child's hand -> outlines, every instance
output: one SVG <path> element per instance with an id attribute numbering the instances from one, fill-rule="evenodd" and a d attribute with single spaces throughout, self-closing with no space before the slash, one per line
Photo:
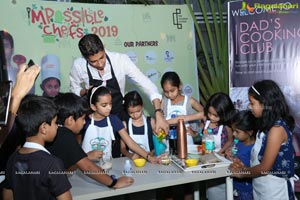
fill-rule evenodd
<path id="1" fill-rule="evenodd" d="M 241 178 L 245 177 L 243 175 L 247 173 L 247 168 L 242 161 L 241 162 L 238 158 L 234 158 L 233 161 L 233 163 L 229 166 L 229 170 L 231 170 L 233 174 L 231 175 L 234 177 Z"/>
<path id="2" fill-rule="evenodd" d="M 151 163 L 155 164 L 160 163 L 161 160 L 160 157 L 152 156 L 154 155 L 149 155 L 148 157 L 148 161 Z"/>
<path id="3" fill-rule="evenodd" d="M 225 152 L 223 151 L 222 151 L 215 152 L 219 155 L 225 157 Z"/>
<path id="4" fill-rule="evenodd" d="M 129 186 L 133 184 L 134 180 L 132 177 L 123 176 L 119 178 L 118 179 L 118 180 L 116 184 L 113 188 L 118 189 L 116 188 L 121 188 Z"/>
<path id="5" fill-rule="evenodd" d="M 225 158 L 227 158 L 229 160 L 233 161 L 232 152 L 232 148 L 230 147 L 226 149 L 225 154 Z"/>
<path id="6" fill-rule="evenodd" d="M 187 134 L 191 135 L 192 137 L 196 137 L 198 134 L 198 132 L 193 130 L 191 126 L 187 126 L 189 127 L 186 127 Z"/>
<path id="7" fill-rule="evenodd" d="M 132 160 L 136 159 L 141 158 L 141 156 L 135 153 L 133 153 L 132 155 L 131 153 L 131 158 Z"/>
<path id="8" fill-rule="evenodd" d="M 103 155 L 103 151 L 99 150 L 93 150 L 87 153 L 89 159 L 93 161 L 99 161 L 99 160 Z"/>

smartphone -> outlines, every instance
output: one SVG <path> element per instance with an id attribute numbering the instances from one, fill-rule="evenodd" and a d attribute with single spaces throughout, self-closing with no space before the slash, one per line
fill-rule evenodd
<path id="1" fill-rule="evenodd" d="M 27 65 L 29 66 L 26 68 L 26 70 L 32 66 L 35 65 L 34 61 L 31 59 L 30 59 Z"/>
<path id="2" fill-rule="evenodd" d="M 1 81 L 0 84 L 0 125 L 5 125 L 7 124 L 9 109 L 10 102 L 11 96 L 12 85 L 12 81 Z"/>

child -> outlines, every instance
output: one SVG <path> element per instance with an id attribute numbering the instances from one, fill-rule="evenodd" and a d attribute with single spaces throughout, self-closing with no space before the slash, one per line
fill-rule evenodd
<path id="1" fill-rule="evenodd" d="M 163 90 L 164 96 L 162 100 L 161 106 L 164 114 L 170 125 L 177 124 L 179 119 L 184 119 L 187 130 L 187 144 L 189 145 L 194 144 L 193 137 L 196 137 L 198 134 L 199 124 L 198 120 L 203 116 L 203 107 L 199 104 L 197 100 L 192 97 L 188 97 L 188 96 L 181 93 L 182 88 L 182 84 L 180 78 L 176 72 L 167 72 L 162 75 L 161 81 L 161 86 Z M 193 184 L 184 184 L 183 188 L 175 187 L 169 187 L 166 193 L 166 198 L 172 198 L 176 199 L 179 195 L 178 192 L 181 192 L 182 198 L 185 199 L 192 199 L 193 189 Z M 174 152 L 170 152 L 171 154 Z M 171 135 L 168 136 L 172 137 Z M 173 151 L 177 150 L 170 150 Z M 175 116 L 175 118 L 172 117 Z"/>
<path id="2" fill-rule="evenodd" d="M 176 72 L 166 72 L 161 79 L 161 86 L 163 90 L 165 96 L 162 100 L 162 108 L 166 118 L 170 124 L 176 124 L 180 118 L 183 118 L 185 122 L 190 122 L 185 124 L 187 126 L 192 125 L 194 130 L 198 129 L 196 121 L 202 118 L 200 117 L 203 116 L 203 107 L 199 104 L 197 100 L 192 97 L 189 97 L 186 95 L 181 94 L 182 85 L 179 77 Z M 197 136 L 193 131 L 189 131 L 187 135 L 187 144 L 194 144 L 193 137 Z M 173 114 L 180 117 L 174 118 L 176 119 L 171 119 Z"/>
<path id="3" fill-rule="evenodd" d="M 233 137 L 231 128 L 229 127 L 231 118 L 235 112 L 235 108 L 229 96 L 224 93 L 219 92 L 212 95 L 209 99 L 204 109 L 204 112 L 207 119 L 205 123 L 204 130 L 210 128 L 212 131 L 214 137 L 215 151 L 216 152 L 221 155 L 225 153 L 225 150 L 231 146 L 233 141 Z M 222 179 L 217 179 L 213 181 L 206 181 L 207 191 L 207 196 L 209 200 L 221 199 L 220 198 L 222 195 L 225 199 L 225 178 L 220 178 Z"/>
<path id="4" fill-rule="evenodd" d="M 143 157 L 147 160 L 151 162 L 156 162 L 156 158 L 150 155 L 150 153 L 144 150 L 130 138 L 120 119 L 116 115 L 110 114 L 112 107 L 112 97 L 110 92 L 107 88 L 102 86 L 101 86 L 91 88 L 90 101 L 90 107 L 93 111 L 86 119 L 86 123 L 84 129 L 85 134 L 82 143 L 82 147 L 85 152 L 89 152 L 94 150 L 95 145 L 100 146 L 103 153 L 102 157 L 120 157 L 120 140 L 118 136 L 126 143 L 131 150 Z M 111 142 L 114 140 L 118 141 L 114 143 Z M 115 136 L 115 133 L 119 133 L 119 135 Z M 92 142 L 97 142 L 100 144 L 95 144 Z"/>
<path id="5" fill-rule="evenodd" d="M 215 150 L 215 152 L 218 152 L 220 154 L 224 154 L 226 149 L 230 147 L 233 141 L 232 131 L 230 127 L 229 128 L 230 122 L 230 121 L 236 110 L 230 98 L 227 94 L 219 92 L 212 95 L 207 102 L 207 103 L 204 109 L 205 117 L 206 115 L 207 119 L 204 126 L 204 130 L 209 128 L 213 130 L 212 131 L 214 136 Z"/>
<path id="6" fill-rule="evenodd" d="M 60 80 L 54 77 L 50 77 L 43 80 L 40 86 L 43 91 L 43 96 L 51 98 L 53 98 L 60 94 L 60 87 L 61 85 Z"/>
<path id="7" fill-rule="evenodd" d="M 108 176 L 102 169 L 89 159 L 75 138 L 75 135 L 80 133 L 82 128 L 85 123 L 85 118 L 87 109 L 84 101 L 78 96 L 72 93 L 65 93 L 60 95 L 55 98 L 55 102 L 59 110 L 57 122 L 58 122 L 59 126 L 55 140 L 51 143 L 47 144 L 47 148 L 50 152 L 58 157 L 63 160 L 65 168 L 70 171 L 74 170 L 77 168 L 84 172 L 90 172 L 85 174 L 96 181 L 114 189 L 118 188 L 127 187 L 133 183 L 133 179 L 130 177 L 126 177 L 124 176 L 117 179 L 114 175 Z"/>
<path id="8" fill-rule="evenodd" d="M 43 56 L 41 60 L 41 77 L 42 83 L 41 81 L 40 87 L 43 92 L 43 94 L 42 95 L 46 97 L 53 98 L 60 94 L 61 81 L 60 80 L 60 60 L 58 56 L 53 54 L 48 54 L 44 56 Z"/>
<path id="9" fill-rule="evenodd" d="M 153 156 L 153 152 L 154 146 L 152 137 L 153 133 L 152 129 L 155 130 L 155 122 L 153 118 L 149 117 L 145 117 L 143 113 L 143 101 L 139 93 L 135 91 L 132 91 L 127 93 L 124 97 L 124 108 L 128 114 L 130 118 L 125 122 L 125 126 L 127 129 L 130 137 L 146 151 L 151 153 Z M 126 145 L 122 139 L 121 141 L 121 153 L 127 157 L 131 158 L 133 160 L 139 157 L 136 153 L 129 151 Z"/>
<path id="10" fill-rule="evenodd" d="M 254 199 L 295 199 L 293 188 L 294 166 L 294 153 L 292 143 L 292 132 L 290 131 L 293 126 L 293 120 L 290 116 L 287 104 L 283 94 L 278 85 L 273 80 L 263 80 L 257 82 L 248 89 L 248 97 L 250 102 L 249 107 L 253 114 L 258 120 L 258 127 L 259 131 L 256 137 L 256 141 L 251 153 L 251 167 L 246 167 L 240 160 L 236 159 L 230 168 L 233 172 L 233 177 L 244 178 L 253 177 L 253 191 Z M 243 173 L 239 173 L 239 171 L 243 171 Z"/>
<path id="11" fill-rule="evenodd" d="M 8 183 L 12 190 L 14 199 L 37 199 L 72 199 L 70 191 L 71 186 L 65 173 L 56 173 L 64 170 L 61 160 L 52 155 L 44 147 L 45 143 L 53 141 L 56 135 L 57 130 L 57 126 L 56 122 L 57 118 L 57 110 L 55 104 L 50 100 L 44 97 L 32 96 L 27 96 L 22 102 L 18 112 L 18 121 L 23 133 L 26 135 L 26 141 L 22 148 L 12 154 L 7 164 L 6 175 Z"/>
<path id="12" fill-rule="evenodd" d="M 252 111 L 243 111 L 235 113 L 231 122 L 231 126 L 233 130 L 233 136 L 240 141 L 236 144 L 238 149 L 236 156 L 238 158 L 248 167 L 250 166 L 250 154 L 255 142 L 256 131 L 255 126 L 255 118 L 251 112 Z M 252 179 L 241 179 L 233 178 L 234 198 L 236 200 L 253 200 L 253 196 Z M 231 150 L 228 155 L 231 161 L 236 157 L 232 157 Z M 227 150 L 226 153 L 227 156 Z"/>

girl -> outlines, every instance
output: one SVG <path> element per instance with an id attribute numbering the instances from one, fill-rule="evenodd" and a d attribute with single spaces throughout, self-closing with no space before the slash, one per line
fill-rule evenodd
<path id="1" fill-rule="evenodd" d="M 193 125 L 193 130 L 197 130 L 198 128 L 197 124 L 200 124 L 195 120 L 200 120 L 203 115 L 203 107 L 199 104 L 197 100 L 192 97 L 189 97 L 186 95 L 181 94 L 182 85 L 179 77 L 176 72 L 166 72 L 161 79 L 161 86 L 163 90 L 165 96 L 162 100 L 162 109 L 169 124 L 177 124 L 178 120 L 183 118 L 185 122 L 190 122 L 185 124 L 186 126 Z M 197 134 L 193 134 L 194 131 L 189 131 L 187 135 L 187 144 L 194 144 L 193 139 Z M 172 118 L 172 115 L 178 116 L 180 117 Z"/>
<path id="2" fill-rule="evenodd" d="M 181 93 L 182 88 L 182 84 L 180 78 L 176 72 L 166 72 L 161 79 L 161 86 L 163 90 L 164 96 L 162 100 L 161 106 L 166 119 L 167 119 L 169 124 L 172 125 L 177 124 L 179 119 L 183 119 L 186 123 L 187 131 L 187 144 L 189 145 L 194 144 L 193 137 L 196 137 L 198 134 L 199 125 L 199 121 L 203 115 L 203 107 L 199 104 L 197 100 L 192 97 L 188 97 L 188 96 Z M 192 199 L 193 189 L 193 184 L 185 184 L 183 188 L 176 187 L 172 187 L 167 190 L 166 194 L 166 199 L 178 198 L 178 192 L 182 192 L 184 196 L 183 199 Z M 170 153 L 177 153 L 176 141 L 175 144 L 170 143 Z M 171 131 L 177 128 L 171 126 L 169 133 L 169 139 L 175 139 L 173 135 Z M 175 118 L 172 117 L 175 116 Z"/>
<path id="3" fill-rule="evenodd" d="M 233 141 L 233 137 L 231 128 L 229 127 L 231 118 L 235 113 L 236 111 L 234 106 L 230 98 L 227 94 L 219 92 L 212 95 L 207 102 L 207 103 L 204 109 L 204 113 L 207 118 L 207 119 L 204 126 L 204 130 L 209 128 L 211 129 L 214 136 L 215 148 L 215 152 L 218 152 L 220 154 L 224 154 L 226 149 L 230 147 Z"/>
<path id="4" fill-rule="evenodd" d="M 146 151 L 153 154 L 153 150 L 154 146 L 152 136 L 154 132 L 151 130 L 155 130 L 155 122 L 153 118 L 149 117 L 145 117 L 143 113 L 143 100 L 137 91 L 132 91 L 127 93 L 124 97 L 124 107 L 130 118 L 125 122 L 124 122 L 127 129 L 130 137 Z M 123 140 L 121 140 L 121 153 L 127 157 L 131 158 L 133 160 L 139 157 L 139 155 L 130 151 L 129 152 L 127 147 Z"/>
<path id="5" fill-rule="evenodd" d="M 86 119 L 86 123 L 84 128 L 85 134 L 83 138 L 82 147 L 85 152 L 89 152 L 93 150 L 99 154 L 95 154 L 93 160 L 98 159 L 102 157 L 120 157 L 120 136 L 128 147 L 138 154 L 143 157 L 147 160 L 151 162 L 156 162 L 156 158 L 150 155 L 150 153 L 144 150 L 130 138 L 120 119 L 115 115 L 110 114 L 112 107 L 112 97 L 110 91 L 106 87 L 100 86 L 91 89 L 90 100 L 90 107 L 93 111 Z M 113 139 L 116 142 L 112 143 Z"/>
<path id="6" fill-rule="evenodd" d="M 235 108 L 230 98 L 227 94 L 219 92 L 212 95 L 209 99 L 204 109 L 204 112 L 207 119 L 205 122 L 204 129 L 205 130 L 211 129 L 214 139 L 215 149 L 214 151 L 221 155 L 225 153 L 225 150 L 231 146 L 233 141 L 233 137 L 231 128 L 229 127 L 231 118 L 235 113 Z M 213 181 L 206 181 L 207 191 L 207 198 L 210 200 L 220 199 L 220 195 L 225 198 L 225 178 L 221 178 Z"/>
<path id="7" fill-rule="evenodd" d="M 283 94 L 278 85 L 273 80 L 263 80 L 256 83 L 248 89 L 248 97 L 250 102 L 249 107 L 253 114 L 258 120 L 258 127 L 259 131 L 256 137 L 256 141 L 252 150 L 251 155 L 250 167 L 245 166 L 240 160 L 236 159 L 230 168 L 233 172 L 233 177 L 244 178 L 253 177 L 253 191 L 254 199 L 295 199 L 293 188 L 294 167 L 292 139 L 292 132 L 290 131 L 293 126 L 293 120 L 290 116 L 288 107 Z M 238 173 L 241 169 L 244 173 Z"/>
<path id="8" fill-rule="evenodd" d="M 255 118 L 251 112 L 252 111 L 242 111 L 235 114 L 231 122 L 231 126 L 233 131 L 233 136 L 239 141 L 237 144 L 238 151 L 237 152 L 236 157 L 240 159 L 246 166 L 250 167 L 250 154 L 255 142 L 256 131 L 255 128 Z M 253 200 L 253 196 L 252 179 L 241 179 L 233 178 L 234 198 L 236 200 Z M 231 151 L 226 151 L 226 156 L 231 160 L 235 159 L 232 156 Z"/>
<path id="9" fill-rule="evenodd" d="M 43 91 L 43 96 L 51 98 L 53 98 L 60 94 L 60 88 L 61 84 L 60 80 L 55 77 L 49 77 L 45 79 L 44 79 L 41 84 L 40 86 Z"/>

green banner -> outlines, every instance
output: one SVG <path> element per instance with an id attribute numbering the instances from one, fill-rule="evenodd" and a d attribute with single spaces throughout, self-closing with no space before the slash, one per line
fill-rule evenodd
<path id="1" fill-rule="evenodd" d="M 14 44 L 13 52 L 10 59 L 11 63 L 11 67 L 16 68 L 21 64 L 27 62 L 32 59 L 42 67 L 42 72 L 36 82 L 34 90 L 35 94 L 43 94 L 40 85 L 41 81 L 49 76 L 57 76 L 61 81 L 60 92 L 69 92 L 69 73 L 73 60 L 81 54 L 78 48 L 78 42 L 81 37 L 88 33 L 94 33 L 98 35 L 105 45 L 105 48 L 110 51 L 122 52 L 128 55 L 131 59 L 158 87 L 161 91 L 160 83 L 160 79 L 163 73 L 167 71 L 176 71 L 180 76 L 183 81 L 183 93 L 199 98 L 198 89 L 198 79 L 196 65 L 195 45 L 193 21 L 186 5 L 153 5 L 149 6 L 141 5 L 121 5 L 66 3 L 17 0 L 19 1 L 2 1 L 0 10 L 1 16 L 0 30 L 5 30 L 12 36 Z M 129 79 L 127 90 L 131 90 L 133 84 Z M 49 68 L 52 64 L 54 68 Z"/>

